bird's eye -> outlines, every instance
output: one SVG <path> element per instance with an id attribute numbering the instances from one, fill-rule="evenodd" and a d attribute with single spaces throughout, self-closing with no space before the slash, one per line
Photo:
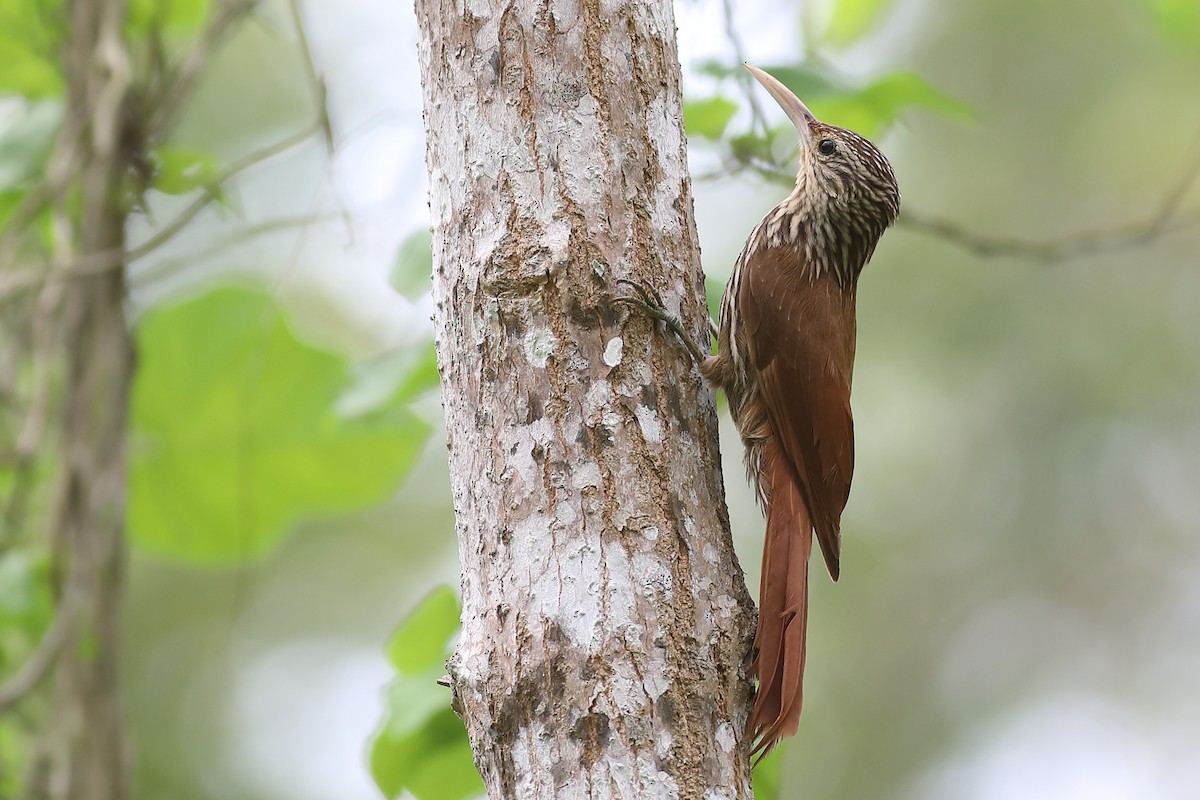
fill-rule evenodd
<path id="1" fill-rule="evenodd" d="M 827 156 L 832 154 L 837 150 L 836 142 L 831 139 L 824 139 L 819 142 L 818 149 L 821 154 Z"/>

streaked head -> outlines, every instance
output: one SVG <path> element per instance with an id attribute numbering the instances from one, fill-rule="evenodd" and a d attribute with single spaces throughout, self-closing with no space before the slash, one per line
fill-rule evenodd
<path id="1" fill-rule="evenodd" d="M 794 210 L 834 227 L 840 240 L 848 233 L 866 245 L 865 257 L 869 257 L 878 239 L 899 214 L 900 194 L 896 178 L 890 163 L 874 144 L 858 133 L 819 121 L 803 102 L 781 82 L 761 69 L 745 64 L 747 68 L 781 106 L 797 130 L 800 152 L 797 186 L 792 198 L 796 201 Z"/>
<path id="2" fill-rule="evenodd" d="M 896 178 L 889 162 L 873 143 L 855 132 L 819 121 L 797 96 L 780 81 L 761 69 L 745 64 L 746 69 L 764 86 L 785 112 L 797 130 L 800 147 L 800 172 L 798 177 L 812 179 L 811 189 L 818 189 L 832 199 L 868 197 L 881 203 L 880 212 L 889 217 L 886 224 L 890 224 L 898 213 L 900 196 Z"/>

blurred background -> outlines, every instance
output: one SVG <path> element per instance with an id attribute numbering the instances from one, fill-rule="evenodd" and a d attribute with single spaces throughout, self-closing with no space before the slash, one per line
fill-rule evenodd
<path id="1" fill-rule="evenodd" d="M 787 192 L 788 138 L 771 133 L 787 121 L 763 92 L 757 118 L 736 68 L 739 60 L 780 69 L 818 115 L 872 134 L 892 160 L 903 190 L 905 221 L 885 236 L 860 285 L 856 383 L 857 473 L 846 517 L 842 580 L 834 587 L 816 567 L 804 720 L 780 760 L 778 797 L 911 800 L 1189 800 L 1200 795 L 1200 233 L 1200 192 L 1188 181 L 1200 156 L 1200 5 L 1191 0 L 825 0 L 817 2 L 682 0 L 676 6 L 700 236 L 713 304 L 748 231 Z M 384 688 L 396 673 L 384 649 L 397 624 L 437 585 L 457 585 L 457 558 L 441 417 L 430 365 L 426 185 L 415 20 L 407 2 L 307 0 L 301 7 L 314 62 L 327 83 L 332 150 L 316 135 L 239 175 L 183 233 L 132 267 L 132 305 L 144 354 L 136 390 L 125 687 L 136 757 L 136 796 L 148 800 L 367 800 L 381 796 L 367 765 L 371 738 L 387 712 Z M 266 3 L 214 54 L 161 162 L 178 165 L 181 186 L 152 189 L 130 235 L 142 242 L 191 202 L 194 178 L 311 125 L 313 88 L 284 3 Z M 752 593 L 757 586 L 762 523 L 744 480 L 738 439 L 723 415 L 722 440 L 734 536 Z M 278 449 L 256 461 L 255 513 L 234 512 L 240 461 L 211 444 L 227 434 L 232 413 L 237 431 L 267 428 Z M 0 100 L 0 155 L 54 123 L 46 100 Z M 36 569 L 8 554 L 0 565 L 0 626 L 16 624 Z M 179 362 L 237 365 L 230 379 Z"/>

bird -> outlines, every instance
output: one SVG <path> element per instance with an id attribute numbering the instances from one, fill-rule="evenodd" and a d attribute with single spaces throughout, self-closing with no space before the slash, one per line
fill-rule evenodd
<path id="1" fill-rule="evenodd" d="M 747 474 L 766 519 L 757 623 L 751 671 L 758 684 L 745 732 L 752 756 L 765 757 L 783 739 L 797 732 L 803 699 L 809 596 L 809 562 L 814 534 L 833 581 L 840 575 L 841 517 L 848 500 L 854 464 L 854 432 L 850 398 L 856 343 L 856 295 L 858 279 L 883 234 L 899 215 L 900 193 L 893 166 L 875 145 L 858 133 L 820 121 L 791 90 L 763 69 L 744 65 L 781 107 L 795 127 L 800 149 L 795 189 L 764 216 L 750 234 L 734 266 L 721 300 L 715 356 L 701 348 L 662 306 L 660 295 L 642 284 L 627 281 L 639 295 L 624 299 L 664 322 L 687 345 L 707 382 L 726 393 L 731 415 L 742 440 Z"/>

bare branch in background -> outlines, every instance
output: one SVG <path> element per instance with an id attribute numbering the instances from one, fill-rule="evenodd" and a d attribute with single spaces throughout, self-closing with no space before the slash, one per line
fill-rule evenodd
<path id="1" fill-rule="evenodd" d="M 747 100 L 751 113 L 754 125 L 764 137 L 769 133 L 769 128 L 754 88 L 754 82 L 749 72 L 743 69 L 738 69 L 736 73 L 737 79 Z M 733 9 L 733 0 L 722 0 L 723 19 L 727 37 L 739 65 L 747 63 L 747 59 L 740 39 L 736 32 Z"/>
<path id="2" fill-rule="evenodd" d="M 1100 252 L 1107 252 L 1145 245 L 1165 235 L 1200 223 L 1200 214 L 1178 219 L 1158 215 L 1147 222 L 1130 224 L 1106 230 L 1088 231 L 1061 238 L 1037 240 L 983 234 L 969 230 L 951 221 L 923 216 L 915 212 L 903 212 L 897 224 L 916 232 L 927 234 L 983 257 L 1012 257 L 1049 265 Z"/>
<path id="3" fill-rule="evenodd" d="M 220 254 L 238 244 L 277 232 L 304 228 L 310 226 L 341 219 L 341 215 L 305 213 L 272 219 L 239 228 L 225 237 L 183 255 L 166 259 L 155 266 L 154 270 L 142 270 L 131 275 L 131 283 L 136 288 L 162 275 L 188 264 Z"/>
<path id="4" fill-rule="evenodd" d="M 1045 264 L 1056 263 L 1092 254 L 1145 245 L 1167 234 L 1200 224 L 1200 213 L 1181 216 L 1179 212 L 1183 201 L 1200 177 L 1200 135 L 1198 133 L 1190 160 L 1158 204 L 1157 209 L 1147 220 L 1045 240 L 980 233 L 951 220 L 932 217 L 919 212 L 903 210 L 896 225 L 941 240 L 982 257 L 1009 257 Z M 729 157 L 718 170 L 696 176 L 696 181 L 710 181 L 734 176 L 749 171 L 770 182 L 792 187 L 795 183 L 795 175 L 779 164 L 755 158 L 740 159 Z M 738 62 L 745 63 L 744 50 L 734 24 L 730 0 L 723 0 L 725 30 Z M 767 130 L 757 103 L 752 80 L 741 81 L 756 127 Z"/>
<path id="5" fill-rule="evenodd" d="M 215 200 L 228 182 L 243 172 L 302 144 L 314 135 L 320 133 L 331 156 L 335 147 L 327 101 L 327 88 L 316 67 L 297 0 L 290 0 L 289 6 L 306 72 L 314 97 L 314 119 L 309 125 L 277 142 L 232 163 L 183 211 L 144 242 L 126 252 L 96 252 L 51 270 L 29 269 L 6 274 L 0 269 L 0 304 L 28 289 L 45 283 L 91 276 L 124 266 L 145 257 L 173 239 Z M 209 25 L 188 54 L 155 112 L 154 128 L 161 133 L 170 127 L 215 48 L 233 26 L 257 5 L 257 0 L 227 0 L 218 6 Z M 58 182 L 48 178 L 47 184 L 30 192 L 10 217 L 10 222 L 0 239 L 0 268 L 12 260 L 23 232 L 54 194 Z M 343 208 L 341 213 L 349 228 L 349 213 Z M 58 170 L 59 175 L 69 176 L 69 170 Z"/>
<path id="6" fill-rule="evenodd" d="M 334 152 L 334 139 L 327 104 L 327 86 L 316 65 L 307 34 L 298 0 L 290 0 L 289 8 L 297 37 L 308 80 L 316 102 L 318 118 L 327 151 L 331 156 Z"/>
<path id="7" fill-rule="evenodd" d="M 322 129 L 319 117 L 309 125 L 277 142 L 248 155 L 228 165 L 207 189 L 182 212 L 143 243 L 126 251 L 104 251 L 77 258 L 61 270 L 28 269 L 0 277 L 0 304 L 25 289 L 45 283 L 91 276 L 115 269 L 143 258 L 164 245 L 185 229 L 191 221 L 220 196 L 220 190 L 231 180 L 242 173 L 305 142 Z"/>
<path id="8" fill-rule="evenodd" d="M 1010 257 L 1045 264 L 1056 263 L 1093 254 L 1145 245 L 1166 235 L 1200 224 L 1200 213 L 1180 215 L 1183 200 L 1200 178 L 1200 134 L 1191 161 L 1157 204 L 1157 211 L 1146 220 L 1093 231 L 1086 231 L 1062 237 L 1035 239 L 980 233 L 951 220 L 942 219 L 903 209 L 896 226 L 931 236 L 983 257 Z M 766 181 L 788 187 L 795 186 L 795 175 L 782 166 L 760 159 L 748 158 L 743 160 L 730 160 L 720 169 L 697 176 L 697 181 L 711 181 L 751 172 Z"/>
<path id="9" fill-rule="evenodd" d="M 322 129 L 323 114 L 319 114 L 312 123 L 279 141 L 229 164 L 205 192 L 175 218 L 144 242 L 128 251 L 123 260 L 132 262 L 144 257 L 168 242 L 184 229 L 196 216 L 218 198 L 222 187 L 230 180 L 249 169 L 286 152 L 304 143 Z M 103 267 L 92 264 L 90 272 L 102 271 Z M 75 270 L 88 265 L 76 263 Z"/>
<path id="10" fill-rule="evenodd" d="M 0 712 L 4 712 L 35 689 L 48 674 L 62 650 L 70 630 L 71 615 L 75 613 L 77 598 L 82 588 L 77 574 L 68 580 L 54 617 L 33 652 L 21 667 L 0 686 Z"/>
<path id="11" fill-rule="evenodd" d="M 257 0 L 226 0 L 218 3 L 207 26 L 173 75 L 162 85 L 153 105 L 153 118 L 149 128 L 160 135 L 165 135 L 175 123 L 190 97 L 200 75 L 208 64 L 213 53 L 236 23 L 249 13 L 257 4 Z"/>

